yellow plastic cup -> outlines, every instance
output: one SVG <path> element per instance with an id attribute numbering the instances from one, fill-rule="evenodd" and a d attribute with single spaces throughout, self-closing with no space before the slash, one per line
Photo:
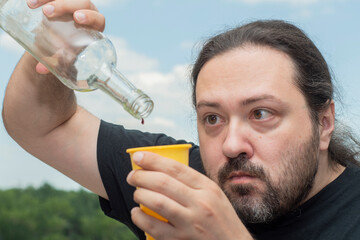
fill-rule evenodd
<path id="1" fill-rule="evenodd" d="M 177 144 L 175 145 L 166 145 L 156 146 L 142 147 L 127 149 L 126 152 L 130 154 L 131 162 L 133 171 L 134 170 L 141 169 L 141 167 L 140 167 L 133 162 L 132 158 L 134 153 L 140 151 L 146 151 L 155 153 L 167 158 L 173 159 L 183 164 L 188 165 L 189 163 L 189 149 L 193 146 L 190 144 Z M 143 212 L 160 220 L 165 222 L 169 221 L 157 213 L 146 207 L 141 204 L 140 203 L 140 207 Z M 150 234 L 145 233 L 146 237 L 147 240 L 155 240 L 154 238 L 149 235 Z"/>

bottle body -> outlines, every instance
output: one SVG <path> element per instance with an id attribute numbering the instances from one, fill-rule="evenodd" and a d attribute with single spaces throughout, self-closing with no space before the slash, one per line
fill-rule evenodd
<path id="1" fill-rule="evenodd" d="M 123 106 L 125 110 L 138 119 L 143 118 L 149 115 L 153 108 L 153 103 L 149 97 L 129 82 L 116 68 L 116 52 L 110 40 L 101 33 L 96 31 L 79 27 L 73 20 L 71 15 L 64 16 L 54 19 L 49 19 L 43 14 L 41 9 L 30 9 L 27 5 L 25 0 L 0 0 L 0 27 L 12 37 L 40 62 L 44 64 L 53 74 L 69 88 L 79 91 L 91 91 L 98 88 L 106 93 Z"/>

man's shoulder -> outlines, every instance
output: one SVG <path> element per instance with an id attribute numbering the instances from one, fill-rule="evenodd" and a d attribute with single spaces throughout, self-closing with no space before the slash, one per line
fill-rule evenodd
<path id="1" fill-rule="evenodd" d="M 356 198 L 360 197 L 360 165 L 357 163 L 348 163 L 344 171 L 334 182 L 334 188 L 335 186 L 338 192 L 343 192 L 343 196 L 344 195 L 346 194 L 347 195 L 342 197 Z M 356 201 L 359 205 L 360 205 L 360 201 Z"/>
<path id="2" fill-rule="evenodd" d="M 359 177 L 360 179 L 360 162 L 352 162 L 348 163 L 344 172 L 344 173 L 350 177 L 350 176 L 355 177 Z"/>

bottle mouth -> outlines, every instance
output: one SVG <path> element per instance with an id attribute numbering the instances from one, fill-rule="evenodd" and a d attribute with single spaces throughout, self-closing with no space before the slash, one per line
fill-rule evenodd
<path id="1" fill-rule="evenodd" d="M 152 100 L 145 94 L 141 94 L 138 98 L 135 99 L 131 105 L 131 109 L 130 113 L 136 118 L 138 119 L 142 119 L 148 117 L 152 111 L 154 106 L 154 104 Z"/>

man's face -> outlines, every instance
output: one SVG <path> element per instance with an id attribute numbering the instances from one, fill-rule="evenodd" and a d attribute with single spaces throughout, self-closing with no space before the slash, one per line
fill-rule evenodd
<path id="1" fill-rule="evenodd" d="M 312 124 L 305 99 L 294 83 L 294 67 L 290 58 L 285 54 L 270 48 L 251 45 L 236 49 L 216 57 L 207 62 L 199 73 L 196 89 L 198 128 L 201 155 L 205 169 L 209 177 L 219 184 L 230 200 L 241 219 L 246 222 L 262 222 L 271 220 L 289 211 L 305 199 L 313 184 L 318 165 L 319 145 L 318 128 Z"/>

